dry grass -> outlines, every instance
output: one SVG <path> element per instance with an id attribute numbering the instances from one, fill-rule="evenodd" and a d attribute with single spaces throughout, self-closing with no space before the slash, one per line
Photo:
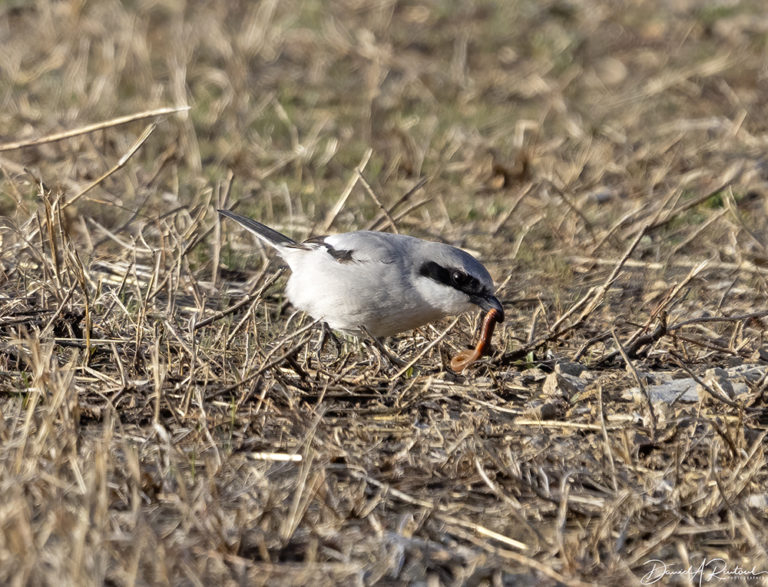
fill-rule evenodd
<path id="1" fill-rule="evenodd" d="M 721 558 L 727 567 L 768 572 L 768 538 L 766 378 L 750 382 L 747 393 L 731 399 L 712 390 L 696 403 L 663 404 L 625 399 L 627 388 L 647 385 L 662 371 L 703 379 L 706 368 L 767 363 L 768 209 L 768 22 L 762 2 L 438 2 L 140 2 L 41 1 L 0 6 L 0 212 L 0 572 L 0 584 L 212 584 L 309 583 L 638 584 L 655 558 L 678 570 Z M 318 329 L 282 304 L 283 275 L 242 231 L 218 224 L 214 208 L 230 205 L 298 238 L 312 233 L 376 226 L 443 240 L 476 250 L 498 279 L 509 318 L 496 333 L 497 353 L 459 377 L 445 369 L 451 355 L 470 344 L 478 318 L 465 317 L 403 374 L 351 341 L 317 351 Z M 389 343 L 407 361 L 439 337 L 448 321 Z M 586 366 L 585 389 L 572 393 L 546 374 L 574 359 Z M 191 110 L 158 116 L 157 109 L 188 105 Z M 697 583 L 700 577 L 677 576 L 662 582 Z M 150 112 L 122 125 L 116 118 Z"/>

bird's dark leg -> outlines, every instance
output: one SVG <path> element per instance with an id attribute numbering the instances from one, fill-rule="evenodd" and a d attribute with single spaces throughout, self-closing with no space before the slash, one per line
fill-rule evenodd
<path id="1" fill-rule="evenodd" d="M 318 355 L 322 351 L 329 338 L 332 340 L 336 349 L 336 358 L 340 357 L 342 350 L 342 343 L 340 340 L 325 322 L 321 322 L 321 334 L 316 347 L 315 351 Z"/>
<path id="2" fill-rule="evenodd" d="M 363 326 L 359 328 L 365 333 L 367 337 L 366 341 L 370 343 L 373 347 L 377 349 L 381 355 L 385 357 L 390 363 L 399 368 L 403 367 L 407 364 L 393 355 L 379 339 L 375 337 Z"/>

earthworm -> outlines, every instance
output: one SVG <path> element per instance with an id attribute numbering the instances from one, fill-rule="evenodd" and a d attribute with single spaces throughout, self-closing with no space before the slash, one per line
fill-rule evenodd
<path id="1" fill-rule="evenodd" d="M 496 323 L 500 321 L 500 312 L 494 309 L 490 309 L 487 313 L 483 322 L 480 338 L 474 350 L 467 349 L 459 352 L 451 361 L 450 366 L 452 370 L 459 372 L 463 370 L 472 363 L 479 359 L 484 353 L 489 345 Z"/>

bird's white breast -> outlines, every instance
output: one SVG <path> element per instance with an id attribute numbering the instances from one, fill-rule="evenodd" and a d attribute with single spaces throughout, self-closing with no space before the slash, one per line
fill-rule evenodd
<path id="1" fill-rule="evenodd" d="M 352 259 L 339 261 L 322 246 L 307 250 L 294 252 L 285 256 L 293 272 L 287 284 L 286 293 L 292 304 L 317 319 L 321 319 L 334 329 L 360 335 L 362 326 L 376 337 L 390 336 L 442 317 L 445 313 L 428 302 L 414 285 L 414 268 L 407 263 L 408 256 L 392 250 L 386 241 L 382 246 L 370 247 L 368 242 L 354 238 L 336 239 L 328 238 L 329 244 L 339 251 L 346 246 L 357 245 L 358 249 L 352 249 Z"/>

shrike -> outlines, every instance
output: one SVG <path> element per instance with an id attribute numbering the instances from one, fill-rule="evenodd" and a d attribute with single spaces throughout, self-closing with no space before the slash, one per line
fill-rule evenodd
<path id="1" fill-rule="evenodd" d="M 367 333 L 378 338 L 412 329 L 446 316 L 459 314 L 478 306 L 486 311 L 493 310 L 498 323 L 504 320 L 503 307 L 495 295 L 493 281 L 485 267 L 471 255 L 455 247 L 404 235 L 370 231 L 360 231 L 312 238 L 300 243 L 258 222 L 226 210 L 217 210 L 220 214 L 235 220 L 277 251 L 293 271 L 287 283 L 286 294 L 293 306 L 326 323 L 332 329 L 359 336 Z"/>

